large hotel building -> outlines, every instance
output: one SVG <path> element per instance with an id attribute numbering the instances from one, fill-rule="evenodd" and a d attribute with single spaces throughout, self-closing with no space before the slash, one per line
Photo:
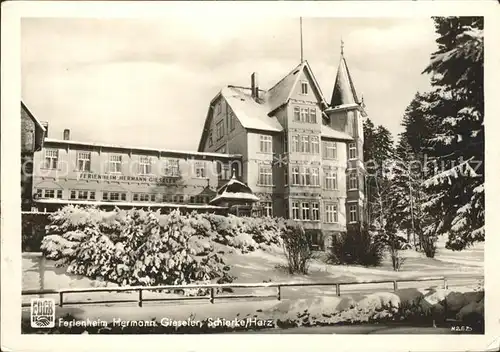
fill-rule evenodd
<path id="1" fill-rule="evenodd" d="M 358 98 L 345 58 L 342 53 L 331 99 L 325 98 L 307 61 L 302 62 L 268 90 L 260 89 L 256 73 L 251 75 L 249 87 L 226 85 L 210 102 L 197 152 L 188 152 L 91 143 L 71 140 L 69 130 L 65 130 L 61 139 L 49 138 L 49 125 L 39 122 L 22 103 L 22 126 L 32 126 L 22 129 L 24 146 L 30 141 L 39 141 L 41 134 L 44 142 L 28 148 L 32 154 L 24 159 L 33 161 L 33 178 L 26 183 L 31 192 L 23 191 L 31 199 L 23 202 L 25 210 L 51 212 L 65 204 L 94 204 L 104 207 L 144 207 L 163 209 L 194 209 L 214 212 L 231 207 L 231 203 L 221 203 L 218 191 L 233 177 L 253 192 L 252 213 L 261 216 L 277 216 L 301 221 L 305 228 L 324 235 L 314 238 L 318 245 L 322 248 L 330 234 L 346 231 L 347 227 L 363 220 L 364 215 L 363 118 L 366 114 L 363 101 Z"/>

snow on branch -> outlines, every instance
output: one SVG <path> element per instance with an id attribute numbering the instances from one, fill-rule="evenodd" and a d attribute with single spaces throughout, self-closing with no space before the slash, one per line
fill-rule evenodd
<path id="1" fill-rule="evenodd" d="M 460 176 L 471 177 L 478 177 L 478 175 L 470 165 L 469 162 L 474 158 L 472 158 L 460 164 L 442 172 L 428 179 L 423 182 L 424 187 L 428 187 L 435 186 L 448 182 L 450 185 L 452 179 L 456 179 Z"/>

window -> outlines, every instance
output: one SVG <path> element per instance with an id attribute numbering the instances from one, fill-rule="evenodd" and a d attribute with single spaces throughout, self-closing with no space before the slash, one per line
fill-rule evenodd
<path id="1" fill-rule="evenodd" d="M 307 136 L 302 136 L 301 141 L 301 152 L 305 153 L 309 153 L 309 137 Z"/>
<path id="2" fill-rule="evenodd" d="M 325 145 L 325 158 L 330 159 L 336 159 L 337 157 L 337 146 L 336 142 L 328 141 L 326 141 L 324 145 Z"/>
<path id="3" fill-rule="evenodd" d="M 300 151 L 299 140 L 299 136 L 297 135 L 293 135 L 292 138 L 292 152 L 298 152 Z"/>
<path id="4" fill-rule="evenodd" d="M 264 135 L 260 135 L 260 152 L 265 153 L 272 153 L 272 137 L 270 136 Z"/>
<path id="5" fill-rule="evenodd" d="M 331 190 L 337 190 L 337 172 L 334 170 L 326 170 L 325 173 L 325 188 Z"/>
<path id="6" fill-rule="evenodd" d="M 314 186 L 318 186 L 320 185 L 319 176 L 319 169 L 317 168 L 311 168 L 311 185 Z"/>
<path id="7" fill-rule="evenodd" d="M 354 143 L 349 143 L 349 147 L 348 152 L 349 159 L 356 159 L 357 157 L 357 151 L 356 144 Z"/>
<path id="8" fill-rule="evenodd" d="M 301 185 L 307 185 L 308 173 L 308 169 L 309 168 L 305 167 L 301 169 L 301 173 L 300 182 Z"/>
<path id="9" fill-rule="evenodd" d="M 90 192 L 86 191 L 81 191 L 81 190 L 77 192 L 77 199 L 84 200 L 88 199 L 88 193 Z"/>
<path id="10" fill-rule="evenodd" d="M 63 197 L 63 191 L 59 189 L 60 190 L 48 189 L 37 189 L 35 193 L 37 198 L 57 198 L 62 199 Z"/>
<path id="11" fill-rule="evenodd" d="M 297 220 L 301 219 L 300 218 L 300 214 L 299 203 L 297 202 L 292 202 L 292 219 Z"/>
<path id="12" fill-rule="evenodd" d="M 317 123 L 316 114 L 316 108 L 311 108 L 309 109 L 310 121 L 312 123 Z"/>
<path id="13" fill-rule="evenodd" d="M 89 199 L 91 200 L 95 200 L 95 191 L 90 191 L 89 194 Z"/>
<path id="14" fill-rule="evenodd" d="M 171 198 L 170 199 L 170 195 L 166 194 L 163 194 L 162 197 L 162 202 L 167 203 L 169 202 Z"/>
<path id="15" fill-rule="evenodd" d="M 110 155 L 109 158 L 109 173 L 121 173 L 122 160 L 122 156 L 120 155 Z"/>
<path id="16" fill-rule="evenodd" d="M 57 169 L 58 167 L 58 154 L 59 150 L 55 149 L 46 149 L 45 152 L 45 168 L 50 169 Z"/>
<path id="17" fill-rule="evenodd" d="M 357 222 L 357 205 L 355 204 L 351 204 L 353 205 L 349 205 L 349 222 Z"/>
<path id="18" fill-rule="evenodd" d="M 224 135 L 224 121 L 219 121 L 216 125 L 216 136 L 217 140 L 220 140 Z"/>
<path id="19" fill-rule="evenodd" d="M 325 207 L 326 223 L 337 223 L 338 221 L 338 205 L 336 204 L 326 204 Z"/>
<path id="20" fill-rule="evenodd" d="M 285 132 L 282 137 L 283 151 L 284 153 L 288 153 L 288 136 Z"/>
<path id="21" fill-rule="evenodd" d="M 141 193 L 134 193 L 133 196 L 133 201 L 148 202 L 155 202 L 156 200 L 156 196 L 155 194 Z"/>
<path id="22" fill-rule="evenodd" d="M 311 139 L 311 153 L 318 154 L 319 154 L 319 137 L 315 136 L 312 136 Z"/>
<path id="23" fill-rule="evenodd" d="M 294 121 L 300 121 L 300 107 L 296 106 L 294 108 Z"/>
<path id="24" fill-rule="evenodd" d="M 300 111 L 300 121 L 303 122 L 309 122 L 309 109 L 307 108 L 301 108 Z"/>
<path id="25" fill-rule="evenodd" d="M 195 174 L 197 178 L 202 178 L 206 177 L 205 170 L 205 163 L 203 162 L 196 162 L 195 165 Z"/>
<path id="26" fill-rule="evenodd" d="M 272 185 L 272 167 L 269 165 L 260 165 L 259 168 L 259 184 L 262 185 Z"/>
<path id="27" fill-rule="evenodd" d="M 309 220 L 310 218 L 309 207 L 309 203 L 307 202 L 302 202 L 301 206 L 302 208 L 302 220 Z"/>
<path id="28" fill-rule="evenodd" d="M 288 165 L 284 165 L 284 170 L 283 168 L 284 176 L 284 186 L 288 186 L 289 181 L 288 177 L 289 179 L 288 170 Z"/>
<path id="29" fill-rule="evenodd" d="M 102 199 L 106 201 L 125 201 L 127 200 L 126 196 L 126 192 L 112 192 L 105 191 L 103 194 Z"/>
<path id="30" fill-rule="evenodd" d="M 151 174 L 152 170 L 152 167 L 151 158 L 147 156 L 140 156 L 139 163 L 139 174 L 146 175 L 147 175 Z"/>
<path id="31" fill-rule="evenodd" d="M 299 177 L 299 167 L 292 167 L 292 185 L 298 185 L 300 184 Z"/>
<path id="32" fill-rule="evenodd" d="M 166 176 L 175 177 L 179 176 L 180 172 L 179 171 L 179 160 L 175 159 L 167 159 L 165 165 L 165 174 Z"/>
<path id="33" fill-rule="evenodd" d="M 71 190 L 70 193 L 70 199 L 76 199 L 76 192 L 75 190 Z"/>
<path id="34" fill-rule="evenodd" d="M 268 217 L 272 217 L 272 202 L 263 202 L 262 205 L 263 211 L 263 215 Z"/>
<path id="35" fill-rule="evenodd" d="M 311 204 L 311 220 L 318 221 L 320 220 L 320 214 L 319 207 L 319 203 L 315 202 L 314 202 L 312 203 Z"/>
<path id="36" fill-rule="evenodd" d="M 90 172 L 90 167 L 91 153 L 89 152 L 77 152 L 77 163 L 78 171 L 83 171 Z"/>
<path id="37" fill-rule="evenodd" d="M 211 129 L 208 133 L 208 141 L 210 148 L 213 144 L 213 133 Z"/>
<path id="38" fill-rule="evenodd" d="M 354 190 L 358 188 L 358 176 L 356 171 L 350 171 L 349 174 L 349 190 Z"/>
<path id="39" fill-rule="evenodd" d="M 306 82 L 302 82 L 301 85 L 301 94 L 306 95 L 308 94 L 308 83 Z"/>

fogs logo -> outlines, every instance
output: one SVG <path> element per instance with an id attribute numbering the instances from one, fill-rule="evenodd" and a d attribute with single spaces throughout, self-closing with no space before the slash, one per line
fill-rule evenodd
<path id="1" fill-rule="evenodd" d="M 36 328 L 51 328 L 55 326 L 55 303 L 54 299 L 36 298 L 31 299 L 31 327 Z"/>

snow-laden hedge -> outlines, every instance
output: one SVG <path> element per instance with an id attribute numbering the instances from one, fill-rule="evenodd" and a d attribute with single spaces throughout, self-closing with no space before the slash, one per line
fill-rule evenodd
<path id="1" fill-rule="evenodd" d="M 177 211 L 173 211 L 168 214 L 141 210 L 117 210 L 108 212 L 94 208 L 80 208 L 76 206 L 68 206 L 51 215 L 50 222 L 46 229 L 48 235 L 42 240 L 41 250 L 48 259 L 58 260 L 58 265 L 68 265 L 68 272 L 94 278 L 98 278 L 124 285 L 139 285 L 184 284 L 196 282 L 232 282 L 233 278 L 222 257 L 214 248 L 217 243 L 233 247 L 243 252 L 252 251 L 260 247 L 264 249 L 281 244 L 280 229 L 284 223 L 276 219 L 240 218 L 233 216 L 228 217 L 212 214 L 201 214 L 193 213 L 184 215 Z"/>

